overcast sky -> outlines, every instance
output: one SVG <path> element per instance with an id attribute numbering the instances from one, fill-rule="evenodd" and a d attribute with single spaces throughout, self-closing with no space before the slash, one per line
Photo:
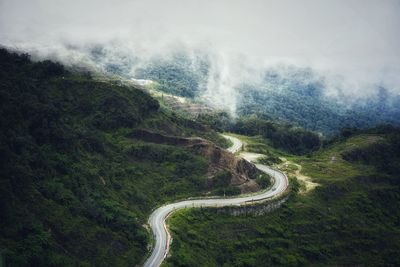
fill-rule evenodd
<path id="1" fill-rule="evenodd" d="M 167 44 L 178 42 L 188 45 L 212 47 L 216 51 L 226 54 L 235 54 L 244 56 L 250 61 L 260 65 L 283 61 L 312 67 L 337 74 L 343 74 L 347 79 L 359 82 L 363 80 L 392 87 L 396 91 L 400 93 L 400 0 L 240 0 L 106 0 L 70 0 L 66 1 L 50 0 L 0 0 L 0 43 L 17 47 L 34 46 L 39 50 L 49 46 L 67 43 L 71 44 L 104 43 L 117 39 L 144 47 L 151 53 L 161 50 Z"/>

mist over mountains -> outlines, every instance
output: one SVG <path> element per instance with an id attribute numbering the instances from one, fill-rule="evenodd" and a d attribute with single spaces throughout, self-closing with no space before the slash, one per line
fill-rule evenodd
<path id="1" fill-rule="evenodd" d="M 304 68 L 291 65 L 280 65 L 255 71 L 251 74 L 247 74 L 248 80 L 244 79 L 230 84 L 228 78 L 224 77 L 224 71 L 216 72 L 212 62 L 200 57 L 193 61 L 183 55 L 183 53 L 167 61 L 157 61 L 140 69 L 135 73 L 136 77 L 158 81 L 161 85 L 159 89 L 171 93 L 203 101 L 216 108 L 228 111 L 233 117 L 257 114 L 265 115 L 275 120 L 284 121 L 326 134 L 332 134 L 345 127 L 370 127 L 383 123 L 391 123 L 398 124 L 400 120 L 400 96 L 384 87 L 376 86 L 369 94 L 361 95 L 347 95 L 346 88 L 336 87 L 334 94 L 330 86 L 329 77 L 325 77 L 310 68 Z"/>
<path id="2" fill-rule="evenodd" d="M 338 83 L 332 86 L 332 77 L 326 76 L 312 68 L 286 64 L 278 64 L 262 68 L 258 67 L 246 66 L 244 61 L 226 62 L 213 51 L 204 49 L 191 50 L 184 46 L 175 46 L 166 53 L 145 57 L 128 49 L 96 45 L 82 50 L 75 47 L 66 47 L 70 54 L 80 55 L 74 58 L 78 62 L 84 59 L 88 68 L 129 79 L 147 79 L 157 82 L 157 89 L 166 93 L 189 98 L 206 104 L 218 110 L 226 111 L 231 117 L 246 116 L 256 114 L 276 120 L 283 121 L 325 134 L 332 134 L 345 127 L 370 127 L 383 123 L 400 123 L 400 96 L 388 88 L 377 85 L 364 94 L 354 93 L 342 84 Z M 233 71 L 241 75 L 232 75 Z"/>
<path id="3" fill-rule="evenodd" d="M 400 266 L 400 0 L 209 0 L 117 0 L 113 1 L 99 0 L 0 0 L 0 234 L 0 266 L 160 266 L 194 266 Z"/>
<path id="4" fill-rule="evenodd" d="M 292 1 L 254 1 L 250 4 L 242 0 L 209 2 L 197 1 L 120 1 L 111 7 L 104 1 L 88 1 L 78 4 L 66 4 L 45 0 L 37 0 L 22 4 L 18 1 L 1 1 L 0 33 L 1 45 L 15 50 L 30 53 L 35 60 L 52 59 L 70 66 L 85 66 L 89 69 L 128 78 L 150 79 L 158 82 L 158 90 L 191 98 L 227 112 L 233 117 L 258 113 L 325 133 L 330 133 L 347 126 L 365 127 L 386 122 L 397 123 L 399 119 L 400 69 L 400 43 L 398 30 L 400 6 L 397 1 L 333 1 L 324 2 L 309 0 L 297 4 Z"/>
<path id="5" fill-rule="evenodd" d="M 155 81 L 157 85 L 157 90 L 174 95 L 185 97 L 212 107 L 217 111 L 225 111 L 232 117 L 256 115 L 296 125 L 328 135 L 336 133 L 343 127 L 370 127 L 384 123 L 400 124 L 400 95 L 392 88 L 383 87 L 378 84 L 366 86 L 365 92 L 354 90 L 331 76 L 310 67 L 282 63 L 264 66 L 253 66 L 243 58 L 233 58 L 220 56 L 215 50 L 204 48 L 192 49 L 181 44 L 168 47 L 165 51 L 155 54 L 145 54 L 117 42 L 109 45 L 89 45 L 84 47 L 67 45 L 46 54 L 39 51 L 33 51 L 33 57 L 38 59 L 45 58 L 55 59 L 72 67 L 85 66 L 89 70 L 117 76 L 126 79 L 143 79 Z"/>

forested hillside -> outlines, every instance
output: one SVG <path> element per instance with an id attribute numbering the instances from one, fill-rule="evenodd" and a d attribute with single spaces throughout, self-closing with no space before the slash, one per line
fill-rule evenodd
<path id="1" fill-rule="evenodd" d="M 101 0 L 0 0 L 0 267 L 352 267 L 400 267 L 400 0 L 284 0 L 202 0 Z"/>
<path id="2" fill-rule="evenodd" d="M 365 99 L 360 99 L 354 102 L 354 99 L 343 94 L 338 97 L 330 97 L 325 94 L 326 90 L 324 81 L 317 77 L 311 70 L 305 69 L 297 69 L 293 68 L 283 74 L 273 70 L 266 72 L 264 79 L 261 83 L 244 85 L 239 89 L 241 101 L 238 102 L 239 108 L 239 114 L 246 115 L 257 113 L 265 114 L 276 120 L 293 123 L 308 129 L 330 135 L 338 133 L 339 130 L 345 127 L 351 127 L 366 128 L 375 126 L 384 122 L 400 124 L 400 97 L 389 93 L 387 89 L 380 87 L 377 91 L 377 95 L 373 95 Z M 353 89 L 350 88 L 342 88 L 344 91 Z"/>
<path id="3" fill-rule="evenodd" d="M 265 114 L 254 105 L 254 114 L 233 119 L 225 112 L 201 115 L 195 120 L 183 117 L 163 107 L 145 92 L 112 79 L 98 79 L 88 71 L 76 70 L 51 61 L 31 62 L 29 55 L 12 53 L 0 48 L 0 125 L 2 130 L 0 137 L 0 250 L 10 266 L 122 266 L 139 264 L 145 259 L 150 240 L 144 225 L 152 209 L 163 203 L 196 195 L 229 193 L 236 194 L 240 191 L 229 184 L 232 174 L 225 171 L 216 174 L 212 183 L 208 181 L 211 160 L 182 146 L 137 138 L 137 132 L 156 133 L 163 136 L 186 137 L 203 137 L 223 147 L 228 144 L 215 130 L 253 136 L 247 140 L 247 149 L 267 155 L 264 161 L 268 164 L 282 163 L 281 156 L 301 164 L 304 172 L 320 185 L 311 193 L 293 196 L 282 209 L 261 217 L 233 217 L 217 214 L 213 209 L 180 213 L 173 218 L 174 243 L 171 257 L 167 263 L 175 266 L 196 265 L 195 254 L 210 266 L 225 263 L 232 265 L 259 265 L 267 259 L 270 265 L 295 266 L 318 263 L 334 265 L 397 265 L 399 260 L 395 253 L 399 248 L 399 234 L 395 227 L 399 219 L 399 130 L 391 125 L 370 130 L 342 129 L 342 135 L 328 141 L 316 133 L 293 124 L 276 122 L 272 113 Z M 173 64 L 153 72 L 165 75 L 158 83 L 165 88 L 178 88 L 181 93 L 201 84 L 190 78 L 181 85 L 180 71 Z M 315 87 L 306 87 L 300 94 L 314 99 L 320 95 Z M 309 114 L 325 114 L 323 110 L 312 110 Z M 304 123 L 312 121 L 303 113 Z M 243 232 L 236 231 L 239 224 Z M 172 73 L 178 74 L 171 81 Z M 190 226 L 186 234 L 181 233 Z M 187 72 L 187 67 L 179 66 Z"/>
<path id="4" fill-rule="evenodd" d="M 399 266 L 400 234 L 399 228 L 400 212 L 400 129 L 391 127 L 380 127 L 370 130 L 352 132 L 350 136 L 348 131 L 325 148 L 307 157 L 300 157 L 277 151 L 269 147 L 269 142 L 249 146 L 249 150 L 260 149 L 282 156 L 291 161 L 279 166 L 293 178 L 298 177 L 298 163 L 302 166 L 303 175 L 309 176 L 317 186 L 306 192 L 303 180 L 297 180 L 300 187 L 281 208 L 261 216 L 251 214 L 235 216 L 220 213 L 217 209 L 188 210 L 174 214 L 169 222 L 174 238 L 170 257 L 167 259 L 166 266 L 323 266 Z M 248 142 L 261 139 L 248 138 Z"/>
<path id="5" fill-rule="evenodd" d="M 349 96 L 343 93 L 355 89 L 342 86 L 337 87 L 338 92 L 335 97 L 328 95 L 329 89 L 324 77 L 313 70 L 308 68 L 302 68 L 288 65 L 275 68 L 260 69 L 261 80 L 243 80 L 231 88 L 232 95 L 236 95 L 237 116 L 248 116 L 254 114 L 263 114 L 278 122 L 285 122 L 331 136 L 339 133 L 340 129 L 346 127 L 368 128 L 384 123 L 400 124 L 400 97 L 390 92 L 390 88 L 376 87 L 375 93 L 367 97 Z M 122 76 L 153 80 L 157 82 L 157 88 L 161 91 L 180 96 L 202 100 L 202 96 L 207 89 L 208 79 L 221 78 L 217 68 L 216 73 L 211 73 L 213 61 L 205 51 L 191 54 L 183 52 L 177 52 L 168 57 L 155 57 L 148 61 L 142 62 L 138 59 L 129 61 L 129 56 L 120 55 L 119 62 L 105 63 L 105 70 Z M 129 66 L 135 66 L 135 72 L 131 72 Z M 99 58 L 96 62 L 102 62 Z"/>
<path id="6" fill-rule="evenodd" d="M 176 53 L 171 56 L 171 58 L 163 59 L 155 59 L 140 67 L 135 72 L 135 77 L 142 79 L 149 79 L 157 82 L 156 88 L 161 91 L 175 95 L 191 98 L 198 97 L 205 89 L 209 67 L 209 63 L 204 59 L 199 56 L 194 59 L 190 59 L 185 53 Z"/>
<path id="7" fill-rule="evenodd" d="M 226 142 L 213 131 L 193 121 L 178 117 L 166 110 L 161 109 L 157 101 L 141 90 L 119 85 L 110 81 L 103 82 L 93 79 L 90 73 L 66 69 L 60 64 L 49 61 L 31 62 L 28 55 L 20 55 L 0 49 L 0 125 L 2 130 L 0 137 L 0 249 L 9 266 L 132 266 L 144 260 L 149 242 L 149 235 L 143 226 L 151 210 L 158 205 L 168 201 L 201 194 L 211 190 L 205 181 L 209 163 L 207 159 L 181 147 L 151 143 L 131 138 L 131 133 L 136 129 L 147 129 L 166 134 L 181 136 L 198 136 L 207 138 L 223 146 Z"/>
<path id="8" fill-rule="evenodd" d="M 260 118 L 256 116 L 251 116 L 249 117 L 243 117 L 235 121 L 235 123 L 230 126 L 231 131 L 240 134 L 254 136 L 259 135 L 269 140 L 274 147 L 293 154 L 306 154 L 319 149 L 322 145 L 323 141 L 319 135 L 315 133 L 300 127 L 294 127 L 287 124 L 277 123 L 273 121 Z"/>
<path id="9" fill-rule="evenodd" d="M 317 133 L 288 123 L 280 123 L 263 114 L 253 114 L 249 116 L 244 116 L 234 119 L 225 112 L 215 112 L 215 113 L 199 115 L 197 120 L 219 131 L 228 131 L 239 134 L 244 135 L 254 136 L 258 135 L 264 138 L 274 147 L 293 154 L 302 155 L 318 150 L 328 140 Z"/>

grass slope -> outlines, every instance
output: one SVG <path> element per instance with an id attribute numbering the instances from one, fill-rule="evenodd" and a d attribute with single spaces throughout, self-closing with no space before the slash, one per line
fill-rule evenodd
<path id="1" fill-rule="evenodd" d="M 337 142 L 307 157 L 284 155 L 289 159 L 301 164 L 304 172 L 321 185 L 306 194 L 298 194 L 290 199 L 283 207 L 269 214 L 257 217 L 244 215 L 235 217 L 218 213 L 212 209 L 197 209 L 181 211 L 173 215 L 169 222 L 173 235 L 171 255 L 164 265 L 169 266 L 399 266 L 400 232 L 399 226 L 400 216 L 400 179 L 398 170 L 400 166 L 400 135 L 398 131 L 393 133 L 369 133 L 359 134 Z M 365 159 L 365 154 L 374 159 L 385 157 L 389 152 L 390 156 L 386 158 L 392 167 L 397 166 L 397 171 L 385 169 Z M 351 162 L 343 159 L 351 151 L 358 151 L 358 155 L 364 155 L 364 158 L 356 157 Z M 279 152 L 267 149 L 270 145 L 266 142 L 261 146 L 257 146 L 257 152 L 268 150 L 273 155 Z M 247 139 L 249 149 L 263 139 L 258 138 L 254 140 Z M 390 145 L 384 154 L 378 154 L 380 144 Z"/>

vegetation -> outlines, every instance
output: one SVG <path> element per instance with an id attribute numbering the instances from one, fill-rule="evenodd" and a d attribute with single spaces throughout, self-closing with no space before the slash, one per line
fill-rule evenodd
<path id="1" fill-rule="evenodd" d="M 213 142 L 223 148 L 226 148 L 230 146 L 230 141 L 224 138 L 219 134 L 218 134 L 210 128 L 196 121 L 185 116 L 180 116 L 173 111 L 172 111 L 165 108 L 161 110 L 163 111 L 156 114 L 150 115 L 142 122 L 140 126 L 163 134 L 168 135 L 187 137 L 195 136 L 204 138 Z"/>
<path id="2" fill-rule="evenodd" d="M 174 237 L 171 254 L 164 266 L 398 266 L 400 262 L 398 252 L 400 248 L 400 231 L 398 227 L 400 216 L 400 179 L 399 172 L 394 172 L 390 166 L 400 167 L 400 151 L 398 147 L 400 129 L 384 128 L 355 133 L 349 137 L 343 137 L 309 157 L 287 155 L 290 159 L 302 164 L 304 172 L 321 185 L 306 194 L 294 195 L 279 209 L 271 213 L 260 216 L 243 215 L 233 216 L 219 213 L 214 209 L 200 209 L 184 210 L 173 215 L 169 222 Z M 387 145 L 392 148 L 386 153 Z M 385 166 L 379 163 L 386 162 Z"/>
<path id="3" fill-rule="evenodd" d="M 375 136 L 375 138 L 370 139 L 369 143 L 363 146 L 354 147 L 343 152 L 341 155 L 345 160 L 352 162 L 358 162 L 363 164 L 372 165 L 376 167 L 380 171 L 395 175 L 400 173 L 400 152 L 400 134 L 398 130 L 394 128 L 388 128 L 384 127 L 382 128 L 376 128 L 371 130 L 363 131 L 371 136 Z M 385 138 L 378 138 L 381 134 L 385 134 Z"/>
<path id="4" fill-rule="evenodd" d="M 262 173 L 264 174 L 259 174 L 257 178 L 256 177 L 256 182 L 259 184 L 262 189 L 268 188 L 271 184 L 271 178 L 268 174 Z"/>
<path id="5" fill-rule="evenodd" d="M 258 159 L 258 161 L 259 163 L 270 166 L 274 166 L 273 165 L 282 163 L 282 161 L 279 157 L 273 156 L 265 156 Z"/>
<path id="6" fill-rule="evenodd" d="M 103 82 L 92 79 L 90 74 L 63 68 L 61 64 L 48 61 L 32 63 L 27 55 L 18 55 L 0 48 L 0 125 L 2 130 L 0 136 L 0 249 L 9 266 L 130 266 L 140 263 L 146 254 L 150 236 L 143 226 L 153 208 L 167 201 L 202 194 L 209 190 L 206 184 L 207 160 L 179 147 L 142 142 L 129 137 L 132 130 L 145 128 L 164 133 L 183 136 L 202 136 L 223 144 L 222 139 L 216 133 L 193 121 L 173 116 L 170 112 L 159 108 L 159 103 L 141 90 L 111 82 Z"/>
<path id="7" fill-rule="evenodd" d="M 330 136 L 337 134 L 342 128 L 349 127 L 364 128 L 373 127 L 382 123 L 400 124 L 400 97 L 391 93 L 385 88 L 377 88 L 377 93 L 365 99 L 359 99 L 357 102 L 339 93 L 338 97 L 330 97 L 326 95 L 327 90 L 325 81 L 310 69 L 287 66 L 283 69 L 270 69 L 265 71 L 264 77 L 260 82 L 254 83 L 247 81 L 243 82 L 235 91 L 238 92 L 237 101 L 238 108 L 237 112 L 239 116 L 250 116 L 254 114 L 261 114 L 274 121 L 290 123 L 303 128 Z M 138 70 L 136 74 L 137 78 L 151 79 L 158 82 L 158 90 L 181 96 L 192 98 L 197 98 L 204 92 L 211 65 L 209 56 L 200 54 L 188 55 L 184 53 L 177 53 L 167 59 L 155 59 L 146 66 Z"/>
<path id="8" fill-rule="evenodd" d="M 199 57 L 196 65 L 183 53 L 175 53 L 170 59 L 158 60 L 153 61 L 136 71 L 136 77 L 144 79 L 149 79 L 157 82 L 157 85 L 155 89 L 168 93 L 180 96 L 192 98 L 196 97 L 203 88 L 206 81 L 206 76 L 208 72 L 208 63 Z"/>
<path id="9" fill-rule="evenodd" d="M 279 162 L 279 157 L 283 156 L 303 166 L 303 172 L 320 185 L 313 192 L 294 196 L 278 211 L 259 217 L 243 216 L 233 217 L 216 213 L 214 209 L 191 210 L 179 212 L 171 220 L 171 228 L 174 233 L 172 253 L 166 264 L 176 266 L 239 266 L 270 265 L 275 266 L 330 265 L 399 266 L 400 234 L 398 227 L 400 206 L 399 172 L 400 160 L 400 130 L 389 126 L 361 131 L 351 127 L 343 131 L 341 136 L 323 145 L 319 135 L 296 127 L 276 123 L 264 115 L 242 118 L 232 125 L 227 114 L 221 113 L 197 118 L 201 122 L 207 122 L 207 126 L 160 107 L 158 102 L 142 91 L 116 82 L 95 80 L 90 73 L 74 71 L 52 61 L 32 62 L 26 54 L 19 55 L 0 49 L 0 215 L 0 251 L 9 266 L 133 266 L 144 260 L 149 243 L 149 233 L 143 228 L 152 209 L 166 202 L 207 193 L 233 195 L 238 193 L 238 189 L 229 185 L 230 172 L 221 172 L 215 177 L 212 189 L 206 182 L 208 163 L 206 159 L 180 147 L 152 143 L 130 138 L 135 130 L 145 129 L 164 134 L 180 136 L 202 136 L 224 147 L 230 144 L 209 128 L 226 129 L 242 134 L 257 135 L 246 139 L 246 149 L 267 155 L 261 161 L 266 163 Z M 184 64 L 153 72 L 149 69 L 146 73 L 157 76 L 164 90 L 176 90 L 177 94 L 195 96 L 207 72 L 207 65 L 203 62 L 193 69 L 203 71 L 196 79 Z M 270 186 L 268 176 L 259 176 L 256 181 L 264 188 Z M 183 83 L 180 76 L 186 75 L 187 79 Z"/>
<path id="10" fill-rule="evenodd" d="M 222 111 L 218 111 L 213 113 L 207 114 L 199 114 L 197 118 L 197 121 L 201 122 L 201 123 L 209 126 L 217 131 L 222 132 L 230 130 L 232 125 L 233 118 L 231 118 L 227 112 Z"/>
<path id="11" fill-rule="evenodd" d="M 255 116 L 240 118 L 236 122 L 231 128 L 233 132 L 245 135 L 260 135 L 270 141 L 274 147 L 279 148 L 287 152 L 295 154 L 305 154 L 319 149 L 322 145 L 322 141 L 318 134 L 308 131 L 298 127 L 293 127 L 289 125 L 275 123 Z"/>
<path id="12" fill-rule="evenodd" d="M 373 127 L 382 123 L 400 124 L 400 96 L 391 93 L 387 88 L 380 87 L 376 89 L 376 95 L 356 101 L 352 98 L 347 97 L 339 92 L 337 97 L 327 96 L 326 82 L 310 69 L 287 66 L 283 69 L 269 69 L 265 71 L 263 79 L 259 82 L 245 81 L 235 89 L 237 93 L 237 116 L 250 116 L 255 114 L 267 116 L 269 120 L 281 123 L 289 123 L 308 130 L 321 133 L 329 137 L 339 133 L 340 129 L 348 127 L 353 128 L 364 128 Z M 158 83 L 157 87 L 161 91 L 190 98 L 201 98 L 202 94 L 206 89 L 211 64 L 210 56 L 196 53 L 192 55 L 181 53 L 176 53 L 166 59 L 156 58 L 147 64 L 138 69 L 135 74 L 136 78 L 152 79 Z M 230 120 L 226 120 L 227 114 L 218 111 L 217 114 L 200 116 L 200 120 L 214 126 L 219 130 L 226 130 Z M 124 65 L 119 68 L 125 69 Z"/>
<path id="13" fill-rule="evenodd" d="M 238 111 L 239 115 L 250 115 L 256 113 L 265 114 L 277 121 L 285 121 L 305 128 L 314 131 L 320 132 L 326 135 L 338 134 L 339 130 L 345 127 L 367 128 L 375 126 L 384 122 L 400 124 L 400 97 L 396 95 L 390 94 L 386 88 L 377 88 L 377 94 L 366 99 L 355 102 L 344 95 L 340 95 L 336 98 L 326 96 L 326 90 L 324 81 L 309 69 L 305 69 L 289 67 L 287 71 L 271 70 L 266 73 L 263 81 L 257 84 L 245 84 L 237 90 L 241 94 L 237 97 L 242 101 L 238 101 Z"/>
<path id="14" fill-rule="evenodd" d="M 234 119 L 224 112 L 217 112 L 215 113 L 202 115 L 198 116 L 197 120 L 205 124 L 218 131 L 229 131 L 237 134 L 251 136 L 259 136 L 269 140 L 269 143 L 274 147 L 289 153 L 300 155 L 309 153 L 318 150 L 323 144 L 325 140 L 321 135 L 303 128 L 283 123 L 278 123 L 267 116 L 262 114 L 254 114 L 250 116 L 245 116 Z"/>

